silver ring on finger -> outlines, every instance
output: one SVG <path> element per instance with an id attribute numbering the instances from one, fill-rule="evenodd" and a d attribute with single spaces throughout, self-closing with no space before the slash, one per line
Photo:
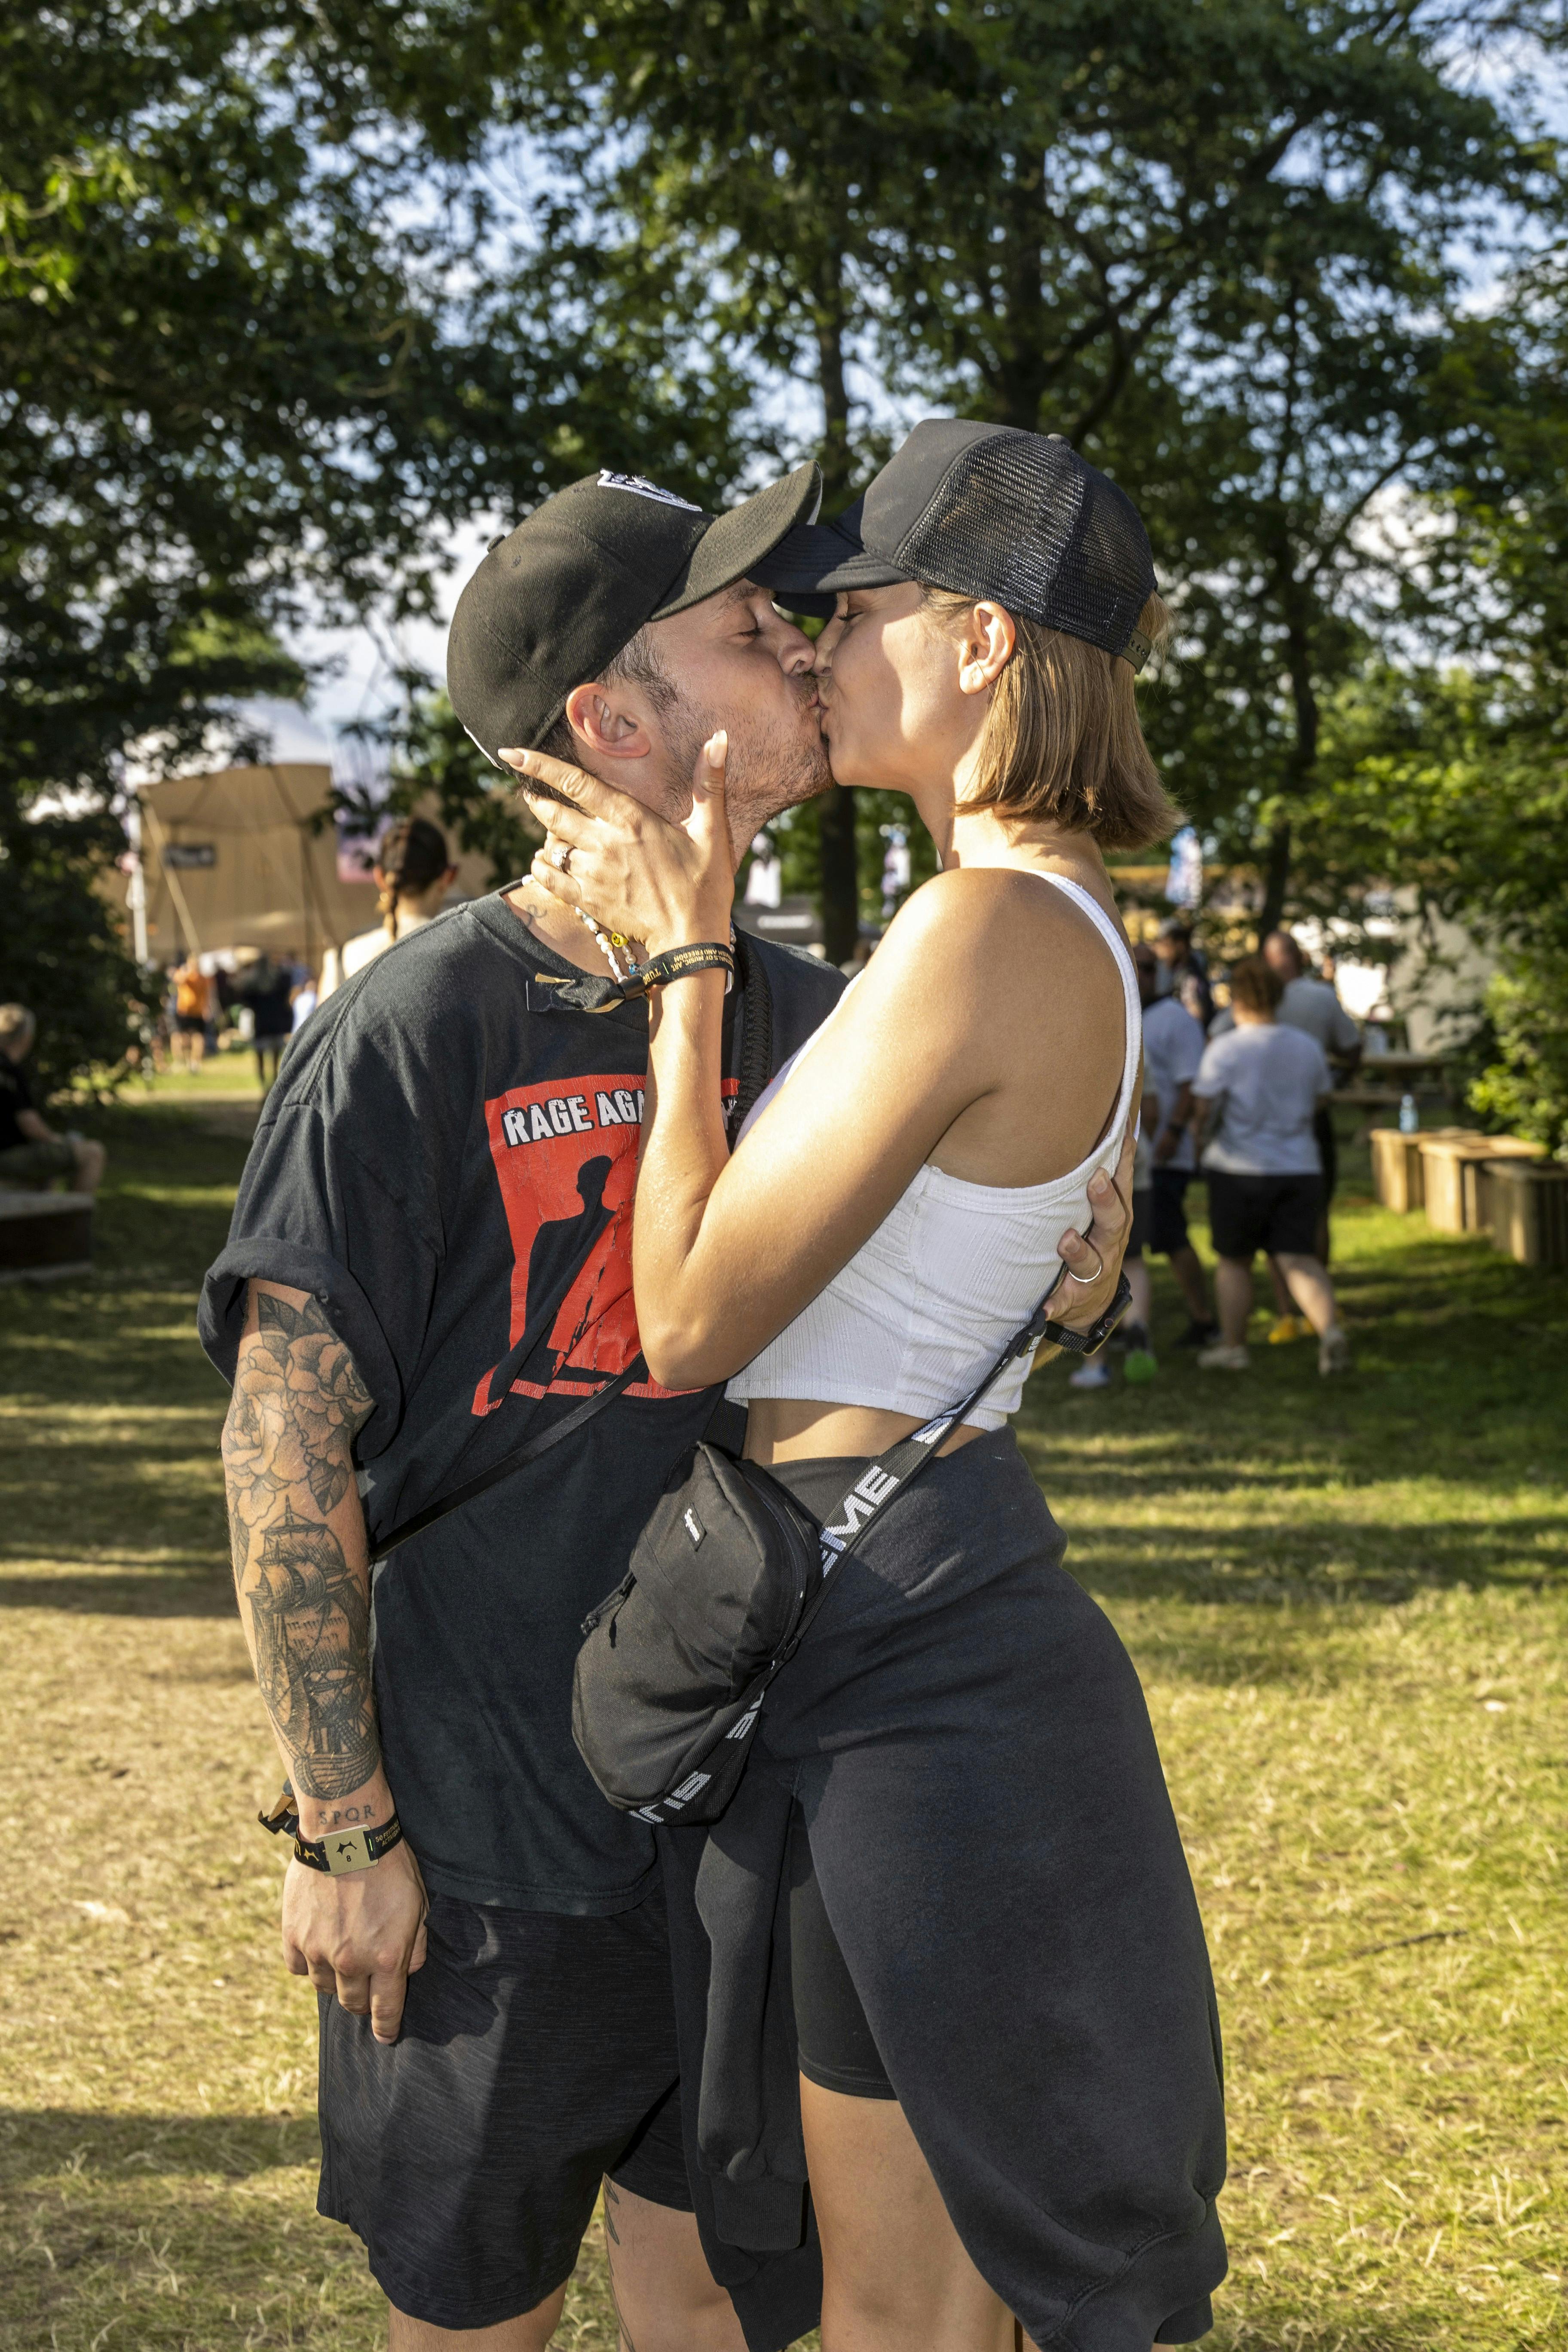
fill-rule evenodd
<path id="1" fill-rule="evenodd" d="M 570 845 L 563 843 L 556 843 L 552 845 L 549 855 L 549 862 L 559 872 L 564 875 L 569 872 L 571 851 Z"/>
<path id="2" fill-rule="evenodd" d="M 1084 1286 L 1091 1286 L 1101 1278 L 1105 1271 L 1102 1258 L 1096 1253 L 1097 1262 L 1096 1270 L 1093 1275 L 1086 1276 L 1074 1273 L 1070 1267 L 1066 1268 L 1068 1279 Z"/>

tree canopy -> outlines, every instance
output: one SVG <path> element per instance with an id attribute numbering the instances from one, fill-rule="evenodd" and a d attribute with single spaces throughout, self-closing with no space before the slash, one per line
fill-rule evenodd
<path id="1" fill-rule="evenodd" d="M 607 0 L 587 11 L 501 1 L 226 0 L 190 14 L 136 0 L 64 0 L 0 34 L 0 896 L 20 823 L 95 823 L 105 853 L 128 754 L 184 761 L 212 742 L 237 697 L 290 689 L 301 620 L 428 609 L 450 528 L 484 513 L 512 522 L 542 494 L 597 464 L 642 469 L 712 505 L 810 448 L 841 506 L 921 408 L 1065 433 L 1138 499 L 1179 621 L 1173 656 L 1144 707 L 1171 783 L 1220 856 L 1265 877 L 1265 917 L 1337 905 L 1397 859 L 1506 925 L 1517 891 L 1490 878 L 1506 825 L 1459 820 L 1432 777 L 1479 774 L 1500 809 L 1507 762 L 1532 761 L 1523 838 L 1551 803 L 1561 699 L 1563 176 L 1531 77 L 1563 29 L 1553 0 Z M 834 952 L 847 952 L 879 836 L 837 794 L 797 827 L 791 858 L 821 887 Z M 481 829 L 497 819 L 427 701 L 406 734 L 409 790 L 435 761 Z"/>

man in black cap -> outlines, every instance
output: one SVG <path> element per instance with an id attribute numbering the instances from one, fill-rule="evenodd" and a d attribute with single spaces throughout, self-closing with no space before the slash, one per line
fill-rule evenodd
<path id="1" fill-rule="evenodd" d="M 204 1345 L 235 1389 L 224 1444 L 239 1606 L 292 1789 L 271 1818 L 296 1838 L 284 1893 L 284 1954 L 321 1995 L 321 2211 L 357 2229 L 391 2305 L 394 2352 L 461 2339 L 501 2352 L 539 2352 L 552 2334 L 602 2178 L 622 2332 L 644 2352 L 773 2352 L 816 2323 L 820 2285 L 815 2239 L 760 2257 L 723 2248 L 693 2218 L 666 1934 L 650 1832 L 604 1805 L 570 1741 L 570 1687 L 582 1617 L 615 1583 L 672 1466 L 713 1414 L 718 1392 L 666 1392 L 640 1363 L 631 1285 L 630 1223 L 647 1054 L 647 1008 L 616 949 L 528 882 L 446 914 L 366 967 L 301 1032 L 272 1091 L 201 1313 Z M 512 745 L 560 751 L 671 817 L 689 807 L 695 751 L 716 723 L 727 727 L 735 841 L 827 783 L 806 641 L 755 578 L 777 541 L 816 514 L 817 473 L 808 466 L 718 518 L 638 478 L 605 472 L 557 495 L 491 548 L 458 603 L 448 656 L 453 707 L 490 758 Z M 739 1114 L 835 1003 L 840 976 L 797 950 L 742 939 L 727 1020 L 730 1110 Z"/>

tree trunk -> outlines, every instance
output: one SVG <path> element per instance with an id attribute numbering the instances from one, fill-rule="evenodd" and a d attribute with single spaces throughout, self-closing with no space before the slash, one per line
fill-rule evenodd
<path id="1" fill-rule="evenodd" d="M 1265 863 L 1265 895 L 1258 925 L 1258 944 L 1282 922 L 1290 870 L 1292 838 L 1289 820 L 1281 818 L 1268 835 Z"/>
<path id="2" fill-rule="evenodd" d="M 1276 552 L 1276 572 L 1286 625 L 1285 662 L 1296 719 L 1296 741 L 1288 767 L 1285 790 L 1291 796 L 1302 795 L 1311 782 L 1318 755 L 1321 717 L 1313 677 L 1312 656 L 1317 614 L 1310 587 L 1298 576 L 1288 542 L 1281 541 Z M 1258 943 L 1283 922 L 1290 877 L 1293 843 L 1291 819 L 1287 815 L 1278 819 L 1268 835 L 1265 862 L 1265 892 L 1258 929 Z"/>
<path id="3" fill-rule="evenodd" d="M 834 248 L 826 257 L 816 317 L 820 386 L 825 414 L 821 462 L 825 479 L 824 511 L 830 516 L 844 504 L 850 478 L 849 407 L 844 360 L 844 299 L 841 255 Z M 836 786 L 816 802 L 820 856 L 820 904 L 826 959 L 836 965 L 846 963 L 854 952 L 858 934 L 858 890 L 854 790 Z"/>

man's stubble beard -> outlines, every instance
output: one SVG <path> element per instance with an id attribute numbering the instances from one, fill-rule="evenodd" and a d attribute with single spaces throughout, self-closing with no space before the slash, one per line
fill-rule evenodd
<path id="1" fill-rule="evenodd" d="M 746 711 L 727 719 L 682 696 L 665 716 L 665 725 L 681 794 L 689 789 L 702 746 L 721 725 L 728 731 L 726 810 L 733 858 L 737 866 L 759 831 L 775 817 L 820 795 L 833 785 L 826 748 L 818 733 L 788 732 L 770 719 L 757 721 Z"/>

